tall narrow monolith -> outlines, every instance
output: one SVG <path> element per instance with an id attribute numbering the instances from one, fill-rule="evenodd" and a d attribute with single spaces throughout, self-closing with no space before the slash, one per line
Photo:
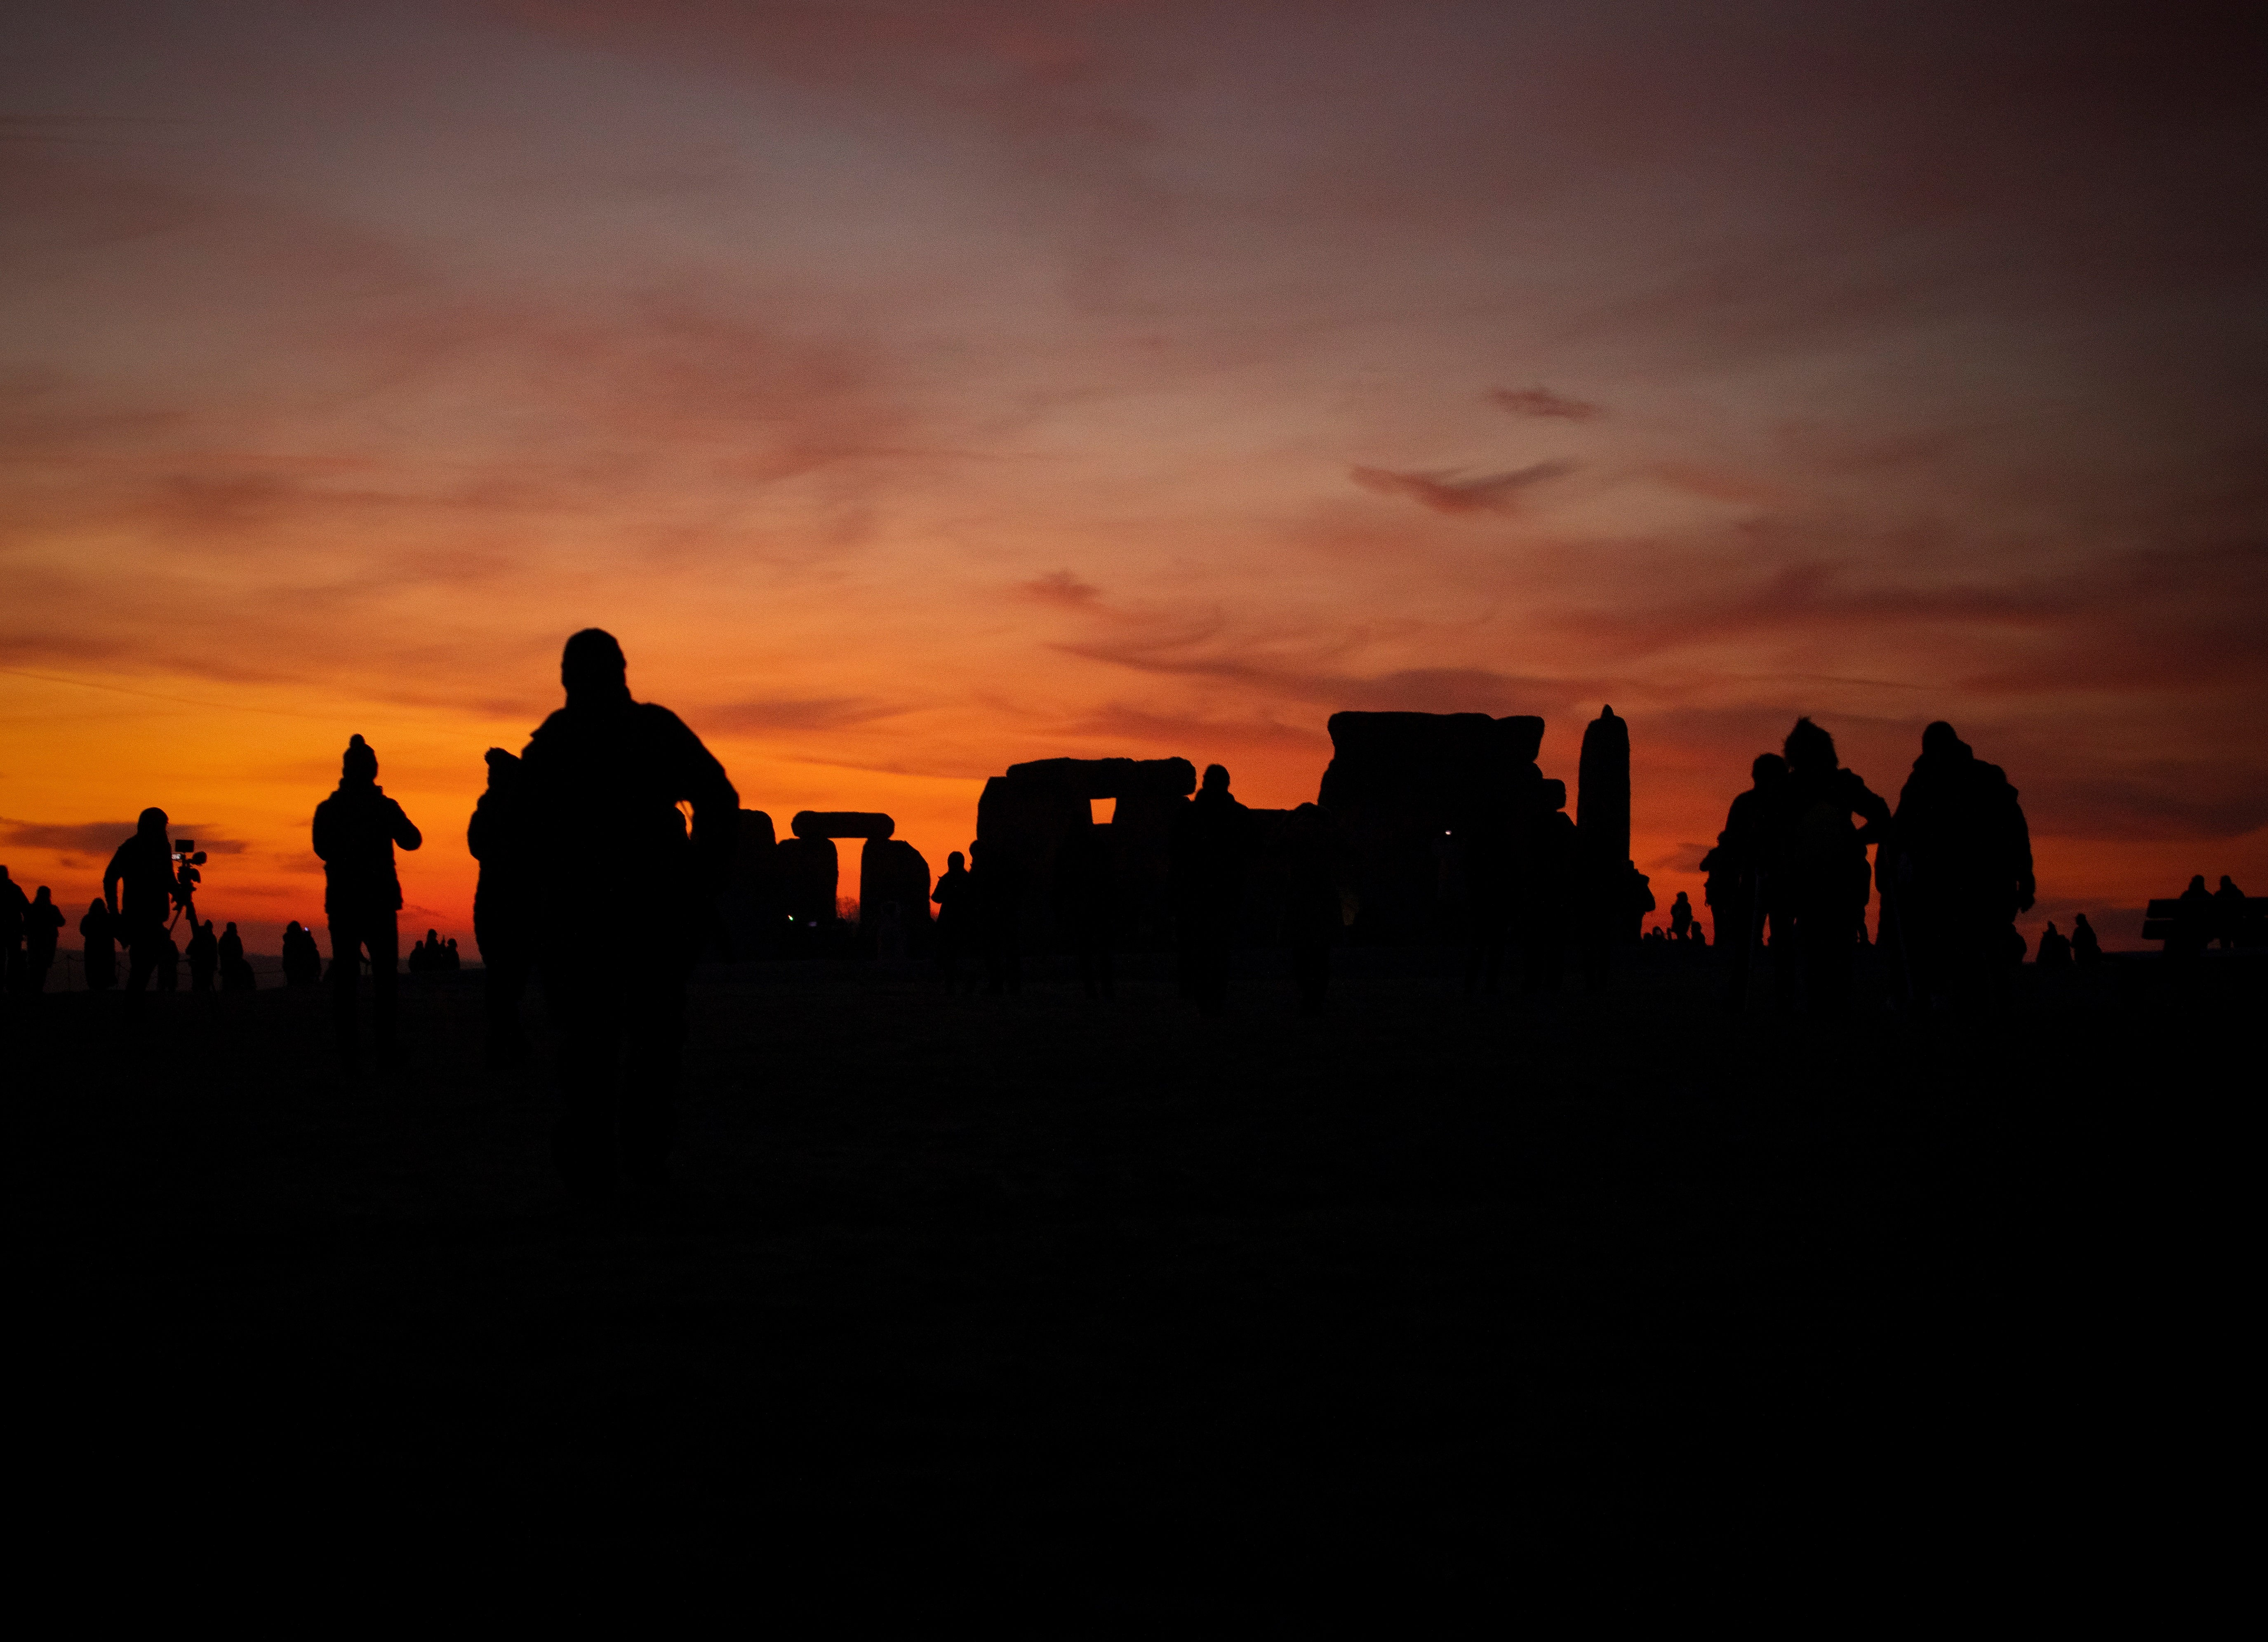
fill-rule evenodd
<path id="1" fill-rule="evenodd" d="M 1630 741 L 1627 724 L 1608 707 L 1585 729 L 1580 758 L 1577 819 L 1577 832 L 1585 857 L 1602 867 L 1622 868 L 1630 858 L 1631 833 Z"/>

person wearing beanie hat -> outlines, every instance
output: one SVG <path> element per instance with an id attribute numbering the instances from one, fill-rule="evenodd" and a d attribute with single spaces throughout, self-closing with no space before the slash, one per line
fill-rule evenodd
<path id="1" fill-rule="evenodd" d="M 397 995 L 398 912 L 403 903 L 394 854 L 395 846 L 414 851 L 422 845 L 422 835 L 400 806 L 376 784 L 378 757 L 361 735 L 355 734 L 343 755 L 340 786 L 317 806 L 313 823 L 313 849 L 326 865 L 326 907 L 332 942 L 335 1029 L 342 1061 L 351 1066 L 358 1057 L 357 983 L 361 953 L 367 950 L 373 972 L 372 1041 L 374 1063 L 383 1071 L 394 1064 Z"/>
<path id="2" fill-rule="evenodd" d="M 570 1190 L 586 1199 L 605 1191 L 619 1167 L 644 1187 L 659 1184 L 672 1130 L 690 968 L 708 938 L 714 904 L 727 879 L 739 826 L 739 799 L 722 766 L 689 727 L 665 707 L 632 699 L 622 648 L 609 633 L 592 628 L 568 639 L 561 663 L 567 703 L 536 731 L 520 758 L 538 961 L 547 1001 L 563 1032 L 561 1109 L 554 1141 L 555 1160 Z M 603 894 L 587 894 L 590 860 L 604 862 L 609 879 Z M 689 837 L 680 802 L 693 812 Z"/>

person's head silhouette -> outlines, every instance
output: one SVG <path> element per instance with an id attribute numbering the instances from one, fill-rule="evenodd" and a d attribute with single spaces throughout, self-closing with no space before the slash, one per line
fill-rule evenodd
<path id="1" fill-rule="evenodd" d="M 1786 762 L 1780 755 L 1768 753 L 1760 755 L 1752 762 L 1752 783 L 1759 789 L 1769 787 L 1785 777 L 1787 769 Z"/>
<path id="2" fill-rule="evenodd" d="M 604 630 L 594 628 L 580 630 L 569 638 L 563 652 L 561 675 L 570 707 L 608 705 L 630 699 L 626 679 L 626 659 L 616 638 Z"/>
<path id="3" fill-rule="evenodd" d="M 965 858 L 961 851 L 951 851 L 947 858 L 947 873 L 956 873 L 965 870 Z"/>
<path id="4" fill-rule="evenodd" d="M 1924 754 L 1941 757 L 1956 756 L 1966 748 L 1952 725 L 1947 721 L 1935 721 L 1926 725 L 1923 733 L 1922 743 Z"/>
<path id="5" fill-rule="evenodd" d="M 2205 892 L 2205 885 L 2204 879 L 2202 874 L 2192 875 L 2190 884 L 2189 888 L 2201 893 Z"/>
<path id="6" fill-rule="evenodd" d="M 137 820 L 136 837 L 158 839 L 161 843 L 165 841 L 170 820 L 163 810 L 153 806 L 144 810 Z"/>
<path id="7" fill-rule="evenodd" d="M 1816 772 L 1832 772 L 1837 766 L 1837 757 L 1831 734 L 1806 716 L 1799 718 L 1786 738 L 1782 749 L 1791 773 Z"/>
<path id="8" fill-rule="evenodd" d="M 1226 792 L 1230 784 L 1230 774 L 1224 766 L 1216 763 L 1207 766 L 1203 775 L 1202 788 L 1206 792 Z"/>
<path id="9" fill-rule="evenodd" d="M 376 779 L 378 766 L 377 755 L 359 733 L 352 735 L 342 760 L 342 784 L 372 783 Z"/>
<path id="10" fill-rule="evenodd" d="M 2228 874 L 2222 874 L 2220 879 L 2220 890 L 2224 893 L 2235 893 L 2236 887 L 2234 884 L 2232 877 Z"/>
<path id="11" fill-rule="evenodd" d="M 33 905 L 44 906 L 51 903 L 51 894 L 50 887 L 47 886 L 39 886 L 33 899 Z"/>

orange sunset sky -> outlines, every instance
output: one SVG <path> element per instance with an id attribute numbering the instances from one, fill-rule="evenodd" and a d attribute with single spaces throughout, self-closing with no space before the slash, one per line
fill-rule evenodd
<path id="1" fill-rule="evenodd" d="M 490 744 L 516 747 L 556 700 L 560 641 L 592 623 L 622 638 L 634 692 L 676 709 L 721 756 L 749 807 L 887 809 L 933 865 L 969 839 L 982 781 L 1017 760 L 1070 754 L 1221 761 L 1248 804 L 1313 799 L 1338 708 L 1543 713 L 1545 772 L 1572 780 L 1580 727 L 1607 701 L 1632 723 L 1636 854 L 1665 907 L 1711 843 L 1749 761 L 1808 711 L 1893 801 L 1928 719 L 1944 716 L 2021 788 L 2039 856 L 2040 919 L 2088 909 L 2112 945 L 2136 944 L 2140 903 L 2202 872 L 2267 891 L 2268 118 L 2257 18 L 2240 8 L 1961 4 L 383 4 L 9 6 L 0 127 L 0 860 L 78 912 L 138 809 L 157 803 L 214 853 L 201 904 L 271 952 L 282 920 L 320 915 L 306 824 L 357 731 L 429 843 L 403 864 L 408 924 L 470 936 L 466 823 Z"/>

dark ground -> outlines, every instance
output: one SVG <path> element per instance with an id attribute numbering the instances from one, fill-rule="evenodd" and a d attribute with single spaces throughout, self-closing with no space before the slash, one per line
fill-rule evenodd
<path id="1" fill-rule="evenodd" d="M 404 987 L 408 1067 L 391 1079 L 335 1072 L 320 994 L 156 998 L 131 1021 L 115 994 L 9 1000 L 7 1065 L 18 1131 L 18 1393 L 31 1487 L 196 1491 L 216 1472 L 309 1504 L 390 1485 L 475 1498 L 620 1483 L 752 1511 L 1129 1512 L 1163 1519 L 1515 1521 L 1591 1504 L 1771 1490 L 1798 1510 L 1932 1487 L 1949 1510 L 2101 1477 L 2172 1438 L 2179 1413 L 2135 1420 L 2127 1349 L 2139 1329 L 2179 1352 L 2198 1249 L 2235 1247 L 2238 1198 L 2197 1209 L 2187 1185 L 2228 1167 L 2214 1113 L 2258 1094 L 2259 969 L 2219 965 L 2203 997 L 2168 1002 L 2151 963 L 2125 963 L 2101 997 L 2040 998 L 1989 1027 L 1917 1029 L 1870 1012 L 1837 1028 L 1723 1016 L 1713 968 L 1640 961 L 1604 995 L 1468 1000 L 1450 977 L 1342 979 L 1329 1020 L 1297 1020 L 1280 980 L 1241 981 L 1228 1020 L 1204 1022 L 1159 979 L 1095 1005 L 1057 981 L 1007 999 L 946 996 L 924 978 L 821 965 L 711 975 L 696 985 L 689 1101 L 674 1193 L 657 1209 L 571 1211 L 549 1172 L 545 1075 L 492 1080 L 480 1071 L 477 975 Z"/>

